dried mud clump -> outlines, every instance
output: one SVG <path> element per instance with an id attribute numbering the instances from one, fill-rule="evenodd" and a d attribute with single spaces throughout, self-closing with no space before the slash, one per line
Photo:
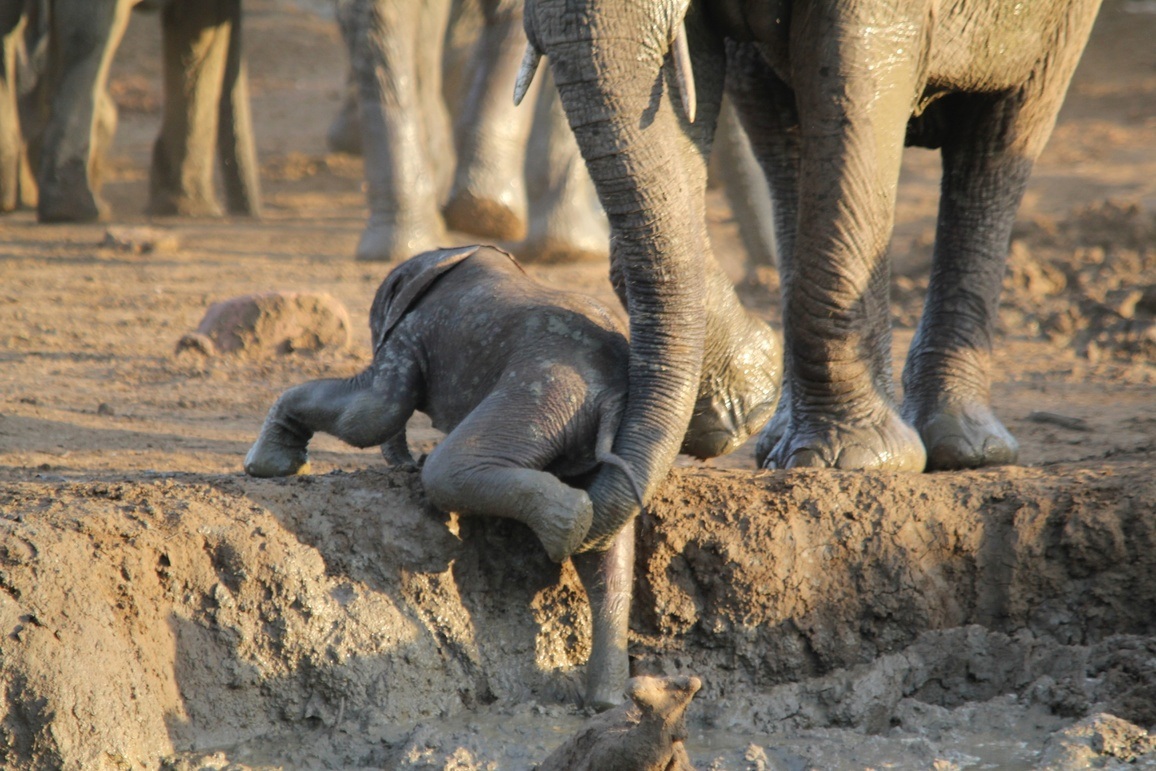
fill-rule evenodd
<path id="1" fill-rule="evenodd" d="M 1156 361 L 1156 215 L 1137 206 L 1105 202 L 1076 210 L 1061 220 L 1039 216 L 1020 226 L 1013 241 L 1004 286 L 1002 325 L 1006 332 L 1043 338 L 1063 346 L 1072 346 L 1078 354 L 1095 362 L 1103 357 L 1124 361 Z"/>
<path id="2" fill-rule="evenodd" d="M 183 336 L 177 344 L 177 353 L 192 351 L 205 355 L 234 354 L 254 359 L 299 352 L 314 352 L 345 349 L 350 343 L 350 324 L 348 312 L 334 297 L 323 293 L 269 292 L 238 297 L 216 303 L 209 308 L 195 332 Z"/>

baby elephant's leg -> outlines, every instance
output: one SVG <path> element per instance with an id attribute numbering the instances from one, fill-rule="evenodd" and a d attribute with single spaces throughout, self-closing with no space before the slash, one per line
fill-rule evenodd
<path id="1" fill-rule="evenodd" d="M 503 400 L 492 395 L 446 437 L 428 457 L 422 471 L 422 480 L 429 500 L 439 508 L 461 514 L 506 517 L 520 520 L 536 533 L 552 560 L 560 562 L 574 552 L 583 542 L 593 516 L 592 502 L 585 492 L 569 486 L 550 473 L 541 471 L 558 453 L 556 439 L 549 430 L 539 431 L 531 416 L 518 421 L 513 413 L 503 409 Z M 524 403 L 521 415 L 527 415 Z"/>
<path id="2" fill-rule="evenodd" d="M 633 520 L 620 531 L 606 551 L 574 555 L 573 562 L 586 591 L 591 608 L 592 620 L 592 641 L 586 676 L 586 706 L 602 712 L 625 701 L 625 687 L 629 677 L 628 632 L 633 586 L 635 546 L 635 525 Z"/>
<path id="3" fill-rule="evenodd" d="M 286 476 L 309 471 L 307 445 L 315 432 L 328 433 L 356 447 L 369 447 L 382 444 L 404 429 L 406 420 L 413 412 L 413 389 L 395 388 L 384 390 L 375 386 L 372 369 L 350 379 L 325 379 L 308 382 L 285 391 L 270 410 L 259 436 L 244 460 L 247 474 L 260 477 Z"/>

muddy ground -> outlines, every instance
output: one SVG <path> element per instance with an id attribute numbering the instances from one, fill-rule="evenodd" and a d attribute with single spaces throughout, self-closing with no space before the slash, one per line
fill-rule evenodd
<path id="1" fill-rule="evenodd" d="M 275 395 L 305 378 L 351 374 L 369 362 L 367 307 L 387 267 L 350 259 L 364 216 L 359 159 L 326 153 L 323 133 L 339 102 L 344 61 L 337 30 L 322 1 L 252 0 L 247 33 L 267 208 L 264 220 L 145 220 L 146 165 L 160 97 L 155 17 L 135 18 L 112 74 L 122 116 L 106 190 L 120 222 L 161 227 L 178 242 L 147 254 L 104 243 L 105 226 L 38 226 L 27 211 L 0 219 L 0 763 L 10 768 L 530 768 L 583 721 L 576 702 L 589 635 L 587 608 L 572 570 L 549 563 L 526 532 L 511 523 L 461 521 L 428 508 L 415 475 L 385 468 L 379 456 L 320 436 L 313 445 L 313 476 L 283 480 L 247 479 L 240 463 Z M 714 464 L 682 463 L 642 523 L 631 651 L 636 672 L 697 673 L 706 683 L 690 712 L 689 752 L 700 769 L 898 769 L 1156 767 L 1156 505 L 1156 45 L 1156 8 L 1150 0 L 1109 0 L 1023 207 L 1013 248 L 994 364 L 996 408 L 1023 445 L 1020 466 L 974 472 L 913 475 L 754 471 L 751 446 Z M 346 350 L 265 358 L 207 357 L 175 346 L 217 300 L 270 289 L 328 291 L 354 319 L 353 342 Z M 919 312 L 935 213 L 938 163 L 931 152 L 911 151 L 905 168 L 894 247 L 897 368 Z M 711 238 L 754 309 L 778 324 L 773 274 L 746 277 L 733 222 L 719 192 L 710 194 Z M 543 281 L 589 290 L 612 303 L 604 265 L 530 268 Z M 432 447 L 437 434 L 417 418 L 411 433 L 418 450 Z"/>

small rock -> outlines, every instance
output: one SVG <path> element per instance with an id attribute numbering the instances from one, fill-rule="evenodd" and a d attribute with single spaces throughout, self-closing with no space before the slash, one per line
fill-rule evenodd
<path id="1" fill-rule="evenodd" d="M 344 349 L 350 342 L 350 322 L 346 309 L 331 295 L 319 293 L 270 292 L 243 296 L 216 303 L 209 308 L 196 331 L 182 337 L 175 348 L 178 353 L 192 351 L 207 356 L 223 353 L 240 354 L 258 358 L 301 351 L 316 352 L 325 349 Z"/>
<path id="2" fill-rule="evenodd" d="M 179 239 L 176 234 L 170 231 L 147 226 L 114 226 L 106 229 L 101 247 L 137 254 L 172 252 L 179 249 Z"/>

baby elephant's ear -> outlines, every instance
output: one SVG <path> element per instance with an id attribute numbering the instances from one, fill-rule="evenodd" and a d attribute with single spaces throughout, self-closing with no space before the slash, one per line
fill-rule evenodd
<path id="1" fill-rule="evenodd" d="M 370 319 L 375 354 L 383 346 L 391 331 L 412 307 L 433 285 L 444 274 L 478 251 L 480 246 L 472 246 L 426 252 L 415 256 L 396 267 L 387 277 L 378 290 L 371 308 Z"/>

